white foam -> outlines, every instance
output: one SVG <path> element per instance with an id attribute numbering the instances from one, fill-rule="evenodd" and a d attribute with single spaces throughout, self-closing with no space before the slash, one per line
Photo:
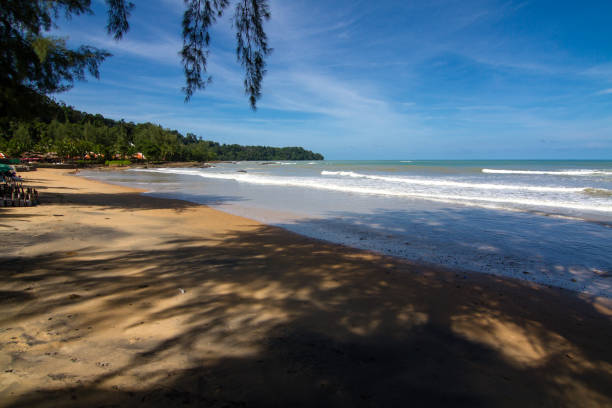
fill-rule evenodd
<path id="1" fill-rule="evenodd" d="M 601 175 L 605 175 L 612 176 L 612 171 L 600 170 L 585 169 L 569 170 L 549 171 L 531 170 L 517 170 L 495 169 L 489 169 L 485 168 L 481 170 L 483 173 L 500 174 L 508 174 L 531 175 L 546 175 L 569 176 L 580 176 Z"/>
<path id="2" fill-rule="evenodd" d="M 264 185 L 308 188 L 339 192 L 374 195 L 425 199 L 450 203 L 456 203 L 479 206 L 488 208 L 515 209 L 517 205 L 531 207 L 545 207 L 598 212 L 612 213 L 612 205 L 600 204 L 584 204 L 579 202 L 563 201 L 557 201 L 542 199 L 514 197 L 500 197 L 481 195 L 477 196 L 473 195 L 431 193 L 376 187 L 332 183 L 327 180 L 319 178 L 291 177 L 280 177 L 239 173 L 215 173 L 204 170 L 178 169 L 134 169 L 134 171 L 141 171 L 193 175 L 205 178 L 232 180 L 246 183 Z"/>
<path id="3" fill-rule="evenodd" d="M 533 186 L 505 184 L 477 183 L 473 183 L 459 182 L 447 180 L 425 179 L 408 178 L 404 177 L 381 176 L 362 174 L 349 171 L 322 171 L 321 175 L 341 176 L 379 180 L 402 183 L 429 186 L 454 187 L 478 189 L 497 190 L 519 190 L 541 192 L 557 192 L 572 193 L 581 192 L 590 187 L 581 187 L 577 188 L 563 187 Z"/>

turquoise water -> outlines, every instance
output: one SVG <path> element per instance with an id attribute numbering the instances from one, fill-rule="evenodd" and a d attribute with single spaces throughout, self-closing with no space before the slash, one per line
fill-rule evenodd
<path id="1" fill-rule="evenodd" d="M 147 188 L 152 194 L 190 200 L 316 238 L 423 262 L 514 277 L 597 295 L 610 296 L 612 268 L 612 161 L 405 161 L 240 162 L 215 164 L 210 168 L 183 168 L 145 169 L 116 172 L 86 173 L 90 177 Z"/>

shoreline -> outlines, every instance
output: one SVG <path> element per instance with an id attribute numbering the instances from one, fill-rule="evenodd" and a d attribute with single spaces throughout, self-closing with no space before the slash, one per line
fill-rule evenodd
<path id="1" fill-rule="evenodd" d="M 0 346 L 0 406 L 79 406 L 96 404 L 127 406 L 222 405 L 396 405 L 416 402 L 443 405 L 515 405 L 604 406 L 612 403 L 612 353 L 607 344 L 612 335 L 612 306 L 609 300 L 498 276 L 439 268 L 309 238 L 191 202 L 140 195 L 142 190 L 71 176 L 58 169 L 25 174 L 26 183 L 40 188 L 42 204 L 37 207 L 0 209 L 1 230 L 12 235 L 2 255 Z"/>
<path id="2" fill-rule="evenodd" d="M 302 224 L 297 213 L 295 223 L 287 219 L 270 222 L 269 216 L 258 215 L 257 209 L 249 214 L 238 204 L 235 208 L 231 206 L 226 208 L 210 207 L 217 210 L 278 227 L 290 232 L 326 243 L 367 251 L 383 256 L 387 256 L 425 267 L 433 267 L 446 268 L 464 273 L 479 273 L 529 282 L 549 288 L 554 287 L 593 297 L 601 297 L 612 299 L 612 292 L 607 280 L 611 272 L 600 265 L 585 266 L 579 262 L 575 264 L 568 263 L 569 259 L 557 263 L 558 258 L 549 257 L 546 263 L 531 260 L 539 258 L 537 251 L 528 254 L 519 252 L 520 248 L 503 253 L 496 257 L 487 258 L 474 249 L 466 249 L 464 253 L 474 255 L 465 255 L 450 251 L 442 246 L 426 259 L 421 254 L 428 252 L 432 242 L 427 243 L 427 248 L 414 246 L 408 249 L 404 244 L 404 240 L 412 241 L 417 238 L 408 236 L 395 240 L 378 240 L 374 237 L 380 232 L 364 229 L 357 235 L 337 228 L 327 230 L 318 226 L 316 217 L 310 221 L 312 225 Z M 512 209 L 482 209 L 478 211 L 495 211 L 500 218 L 504 216 L 503 212 L 515 213 L 519 217 L 527 216 L 548 217 L 555 219 L 577 221 L 607 228 L 611 227 L 608 223 L 556 214 L 545 214 L 535 211 Z M 180 192 L 168 193 L 147 190 L 147 196 L 174 199 L 185 199 L 193 203 L 207 205 L 198 201 L 196 197 L 184 198 Z M 107 182 L 95 175 L 89 178 L 86 174 L 85 177 L 91 180 Z M 461 206 L 464 210 L 475 211 L 471 206 Z M 496 245 L 485 239 L 481 244 L 486 245 Z M 118 182 L 118 185 L 130 186 L 129 182 Z M 270 214 L 277 211 L 269 209 Z M 582 231 L 585 235 L 592 232 Z M 456 242 L 462 237 L 457 235 Z M 510 225 L 504 225 L 511 231 Z M 530 260 L 521 263 L 521 259 Z M 560 266 L 566 269 L 559 271 Z"/>
<path id="3" fill-rule="evenodd" d="M 532 284 L 538 286 L 546 287 L 550 289 L 557 289 L 586 296 L 592 299 L 603 297 L 558 286 L 545 285 L 523 279 L 519 279 L 506 276 L 493 274 L 467 269 L 451 268 L 438 264 L 418 261 L 387 254 L 376 250 L 365 249 L 320 238 L 310 236 L 289 230 L 280 226 L 267 224 L 245 216 L 233 214 L 229 212 L 211 207 L 194 201 L 186 200 L 180 198 L 155 196 L 156 192 L 125 185 L 108 182 L 98 179 L 91 179 L 81 175 L 75 174 L 71 174 L 74 176 L 83 177 L 90 181 L 111 186 L 118 186 L 141 194 L 145 198 L 151 197 L 166 200 L 189 203 L 193 205 L 200 206 L 234 217 L 242 218 L 256 225 L 260 225 L 273 228 L 277 228 L 288 234 L 314 241 L 324 245 L 336 246 L 346 251 L 357 251 L 377 257 L 388 258 L 396 262 L 402 263 L 406 263 L 412 267 L 417 267 L 442 270 L 465 275 L 467 273 L 482 275 L 490 275 L 499 277 L 505 279 L 516 280 L 522 283 Z M 114 170 L 121 170 L 119 169 L 109 169 L 109 171 Z M 612 307 L 612 300 L 610 304 Z"/>

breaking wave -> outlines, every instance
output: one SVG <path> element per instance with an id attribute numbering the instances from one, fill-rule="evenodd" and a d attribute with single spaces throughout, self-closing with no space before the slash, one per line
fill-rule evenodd
<path id="1" fill-rule="evenodd" d="M 288 177 L 263 174 L 210 172 L 206 169 L 133 169 L 137 171 L 190 175 L 213 179 L 220 179 L 252 184 L 273 186 L 306 188 L 347 193 L 422 199 L 500 209 L 541 208 L 541 207 L 612 213 L 612 202 L 582 202 L 577 194 L 573 200 L 565 194 L 542 194 L 546 193 L 566 193 L 587 192 L 585 188 L 524 186 L 503 185 L 479 183 L 466 183 L 443 180 L 421 179 L 365 175 L 353 172 L 322 172 L 322 175 L 348 176 L 353 179 L 373 179 L 382 182 L 367 184 L 335 178 L 317 177 Z M 525 195 L 506 193 L 495 194 L 491 191 L 474 191 L 474 189 L 498 190 L 513 190 L 528 189 L 533 195 Z M 411 188 L 410 183 L 427 187 L 436 186 L 453 188 L 419 189 Z M 466 187 L 472 190 L 465 191 Z"/>

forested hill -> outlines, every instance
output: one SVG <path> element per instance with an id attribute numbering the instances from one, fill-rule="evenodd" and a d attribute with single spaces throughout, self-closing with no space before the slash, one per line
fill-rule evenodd
<path id="1" fill-rule="evenodd" d="M 108 119 L 99 114 L 95 115 L 80 111 L 42 96 L 44 103 L 40 104 L 41 108 L 25 116 L 4 115 L 0 118 L 0 151 L 12 156 L 19 156 L 25 152 L 56 153 L 62 157 L 81 158 L 92 152 L 103 158 L 131 157 L 138 152 L 143 153 L 149 161 L 199 161 L 222 160 L 323 160 L 323 155 L 298 147 L 282 147 L 228 145 L 204 140 L 191 133 L 184 134 L 150 123 L 136 123 Z"/>
<path id="2" fill-rule="evenodd" d="M 217 156 L 221 160 L 239 160 L 237 161 L 249 160 L 323 160 L 324 158 L 321 154 L 312 152 L 301 147 L 280 147 L 258 146 L 243 146 L 235 144 L 227 145 L 209 141 L 203 143 L 208 143 L 211 149 Z"/>

